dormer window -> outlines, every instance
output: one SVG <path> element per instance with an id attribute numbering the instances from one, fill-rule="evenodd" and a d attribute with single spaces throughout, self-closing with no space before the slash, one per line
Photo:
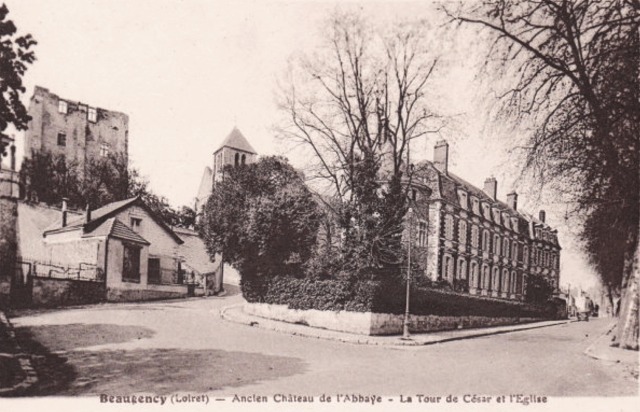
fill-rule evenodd
<path id="1" fill-rule="evenodd" d="M 141 218 L 131 217 L 130 221 L 132 230 L 137 233 L 139 233 L 140 227 L 141 229 L 142 219 Z"/>
<path id="2" fill-rule="evenodd" d="M 464 190 L 460 189 L 458 191 L 458 195 L 460 207 L 467 211 L 468 208 L 468 199 L 467 194 Z"/>
<path id="3" fill-rule="evenodd" d="M 510 219 L 508 215 L 509 214 L 503 213 L 502 218 L 504 226 L 508 229 L 510 229 Z"/>
<path id="4" fill-rule="evenodd" d="M 97 120 L 97 109 L 95 108 L 90 107 L 88 108 L 87 117 L 90 122 L 91 122 L 95 123 Z"/>
<path id="5" fill-rule="evenodd" d="M 478 199 L 474 197 L 472 197 L 472 205 L 473 213 L 477 214 L 475 215 L 480 215 L 480 208 L 479 204 L 480 204 Z"/>
<path id="6" fill-rule="evenodd" d="M 482 204 L 484 217 L 489 220 L 491 219 L 491 213 L 489 204 L 485 203 Z"/>
<path id="7" fill-rule="evenodd" d="M 514 217 L 512 217 L 511 220 L 511 226 L 514 231 L 518 232 L 519 230 L 518 219 Z"/>
<path id="8" fill-rule="evenodd" d="M 67 114 L 68 112 L 68 104 L 67 102 L 63 100 L 59 100 L 58 105 L 58 112 L 63 114 Z"/>
<path id="9" fill-rule="evenodd" d="M 493 209 L 493 220 L 496 224 L 500 224 L 501 222 L 500 211 L 496 209 Z"/>

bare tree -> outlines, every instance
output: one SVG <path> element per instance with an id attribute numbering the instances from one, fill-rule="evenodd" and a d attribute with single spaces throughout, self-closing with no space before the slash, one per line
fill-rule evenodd
<path id="1" fill-rule="evenodd" d="M 437 65 L 437 58 L 431 57 L 425 47 L 424 36 L 417 25 L 406 24 L 386 33 L 373 29 L 370 23 L 355 15 L 338 13 L 331 16 L 322 48 L 311 55 L 304 55 L 294 61 L 280 96 L 280 106 L 286 117 L 279 130 L 280 136 L 288 142 L 301 145 L 310 154 L 306 172 L 308 180 L 317 182 L 323 194 L 334 199 L 326 204 L 338 217 L 339 224 L 349 237 L 351 233 L 359 233 L 358 243 L 367 250 L 369 255 L 381 256 L 383 239 L 396 238 L 402 229 L 402 218 L 406 210 L 406 196 L 412 175 L 408 162 L 411 141 L 439 130 L 442 126 L 442 119 L 426 107 L 427 87 Z"/>
<path id="2" fill-rule="evenodd" d="M 633 255 L 638 253 L 638 204 L 639 186 L 638 159 L 640 128 L 640 15 L 638 11 L 640 4 L 637 0 L 492 0 L 461 6 L 457 10 L 447 6 L 444 11 L 460 24 L 476 26 L 493 34 L 494 40 L 487 63 L 498 70 L 499 77 L 512 80 L 510 89 L 504 94 L 502 115 L 530 126 L 531 133 L 526 133 L 523 140 L 517 142 L 524 150 L 526 159 L 523 170 L 543 186 L 572 195 L 578 211 L 584 216 L 585 229 L 582 233 L 588 249 L 606 284 L 613 280 L 630 294 L 625 292 L 618 332 L 621 346 L 638 349 L 638 273 L 632 269 Z"/>

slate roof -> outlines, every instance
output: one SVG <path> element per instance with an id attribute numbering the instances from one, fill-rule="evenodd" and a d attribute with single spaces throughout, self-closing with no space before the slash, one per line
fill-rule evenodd
<path id="1" fill-rule="evenodd" d="M 243 134 L 239 131 L 237 127 L 235 127 L 231 132 L 225 139 L 219 148 L 216 152 L 220 150 L 225 147 L 228 147 L 239 150 L 249 153 L 253 154 L 257 154 L 257 153 L 250 144 Z"/>
<path id="2" fill-rule="evenodd" d="M 119 239 L 149 245 L 151 244 L 149 242 L 126 225 L 116 218 L 110 218 L 91 230 L 84 233 L 82 237 L 84 238 L 108 236 Z"/>
<path id="3" fill-rule="evenodd" d="M 212 262 L 207 252 L 206 247 L 203 241 L 199 236 L 197 232 L 189 229 L 181 228 L 174 228 L 175 232 L 183 239 L 184 243 L 179 248 L 179 252 L 185 259 L 186 265 L 194 269 L 199 273 L 204 274 L 212 273 L 216 271 L 220 264 L 219 260 L 216 262 Z"/>
<path id="4" fill-rule="evenodd" d="M 154 212 L 144 203 L 140 197 L 136 197 L 111 203 L 104 206 L 91 212 L 91 221 L 86 224 L 84 215 L 72 218 L 68 222 L 67 226 L 61 227 L 61 218 L 44 231 L 43 236 L 52 233 L 58 233 L 81 228 L 85 234 L 92 233 L 107 220 L 113 217 L 121 211 L 135 204 L 146 210 L 153 220 L 179 244 L 183 244 L 183 240 Z M 147 240 L 141 238 L 145 243 Z M 105 228 L 100 230 L 106 230 Z"/>

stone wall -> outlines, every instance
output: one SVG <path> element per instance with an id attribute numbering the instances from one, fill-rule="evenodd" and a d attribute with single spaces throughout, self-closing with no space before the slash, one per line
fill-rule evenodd
<path id="1" fill-rule="evenodd" d="M 31 307 L 56 307 L 97 303 L 105 301 L 106 295 L 104 282 L 70 280 L 66 279 L 44 278 L 33 277 L 32 282 L 33 282 Z"/>
<path id="2" fill-rule="evenodd" d="M 389 335 L 402 333 L 404 316 L 400 315 L 365 312 L 302 310 L 290 309 L 285 305 L 279 305 L 260 303 L 246 303 L 243 311 L 252 315 L 286 322 L 339 331 L 367 335 Z M 498 326 L 537 321 L 543 319 L 501 317 L 467 316 L 410 315 L 410 332 L 415 333 Z"/>
<path id="3" fill-rule="evenodd" d="M 187 285 L 147 285 L 145 289 L 121 288 L 122 287 L 116 288 L 109 287 L 107 290 L 106 297 L 108 301 L 113 302 L 157 300 L 164 299 L 183 298 L 187 297 Z M 200 295 L 202 295 L 202 289 L 200 289 Z"/>
<path id="4" fill-rule="evenodd" d="M 6 196 L 0 193 L 0 307 L 7 306 L 9 302 L 10 287 L 17 250 L 16 224 L 17 220 L 17 199 L 10 197 L 10 193 Z M 0 178 L 5 175 L 5 171 L 0 171 Z"/>

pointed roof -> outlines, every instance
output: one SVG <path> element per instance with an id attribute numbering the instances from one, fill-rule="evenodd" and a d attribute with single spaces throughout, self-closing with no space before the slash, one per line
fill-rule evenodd
<path id="1" fill-rule="evenodd" d="M 81 228 L 86 233 L 90 233 L 104 222 L 113 217 L 123 210 L 133 205 L 136 205 L 144 209 L 159 226 L 167 232 L 178 244 L 182 244 L 183 240 L 152 210 L 149 207 L 139 196 L 119 201 L 108 204 L 91 212 L 91 221 L 87 223 L 84 216 L 82 215 L 70 220 L 66 226 L 62 227 L 61 221 L 54 222 L 43 234 L 45 236 L 50 233 L 58 233 Z M 122 228 L 116 218 L 116 222 L 112 223 L 117 231 Z M 109 229 L 111 232 L 112 226 L 106 226 L 103 230 Z M 141 238 L 145 242 L 147 241 Z"/>
<path id="2" fill-rule="evenodd" d="M 143 244 L 150 245 L 148 241 L 127 226 L 118 219 L 114 217 L 110 218 L 91 230 L 85 232 L 82 236 L 84 238 L 109 236 L 111 237 Z"/>
<path id="3" fill-rule="evenodd" d="M 249 153 L 253 154 L 257 154 L 257 153 L 237 127 L 235 127 L 231 132 L 225 139 L 221 145 L 214 153 L 216 153 L 222 149 L 222 148 L 227 147 L 243 151 Z"/>

